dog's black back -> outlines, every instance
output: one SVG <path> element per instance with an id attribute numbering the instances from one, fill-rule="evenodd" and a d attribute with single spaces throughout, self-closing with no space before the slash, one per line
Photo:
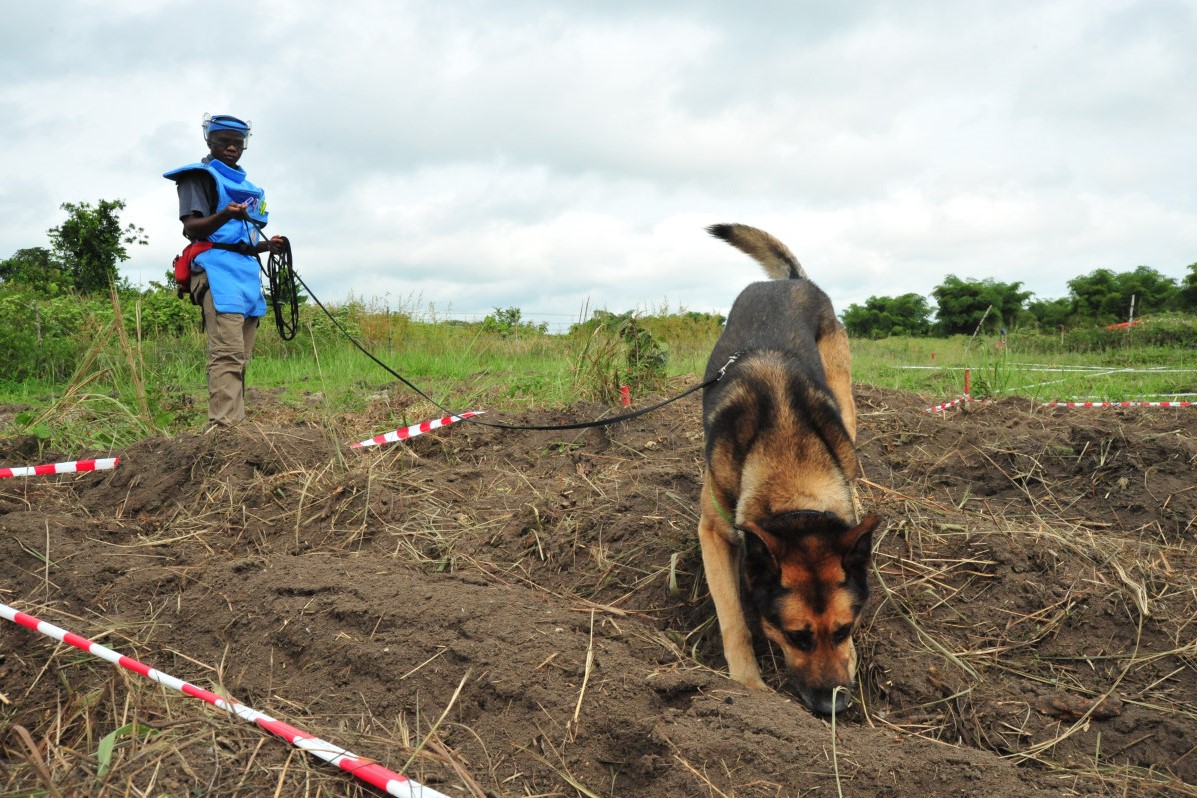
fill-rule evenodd
<path id="1" fill-rule="evenodd" d="M 786 384 L 785 392 L 795 406 L 805 406 L 817 429 L 842 429 L 841 411 L 828 384 L 819 349 L 819 341 L 842 330 L 829 298 L 819 287 L 803 277 L 754 283 L 745 288 L 734 302 L 724 329 L 713 350 L 703 380 L 712 380 L 734 354 L 736 361 L 719 381 L 712 384 L 704 392 L 703 411 L 708 447 L 721 436 L 712 433 L 719 409 L 728 407 L 727 395 L 744 379 L 751 379 L 767 361 L 780 363 Z M 755 389 L 751 394 L 759 400 L 775 393 Z M 767 421 L 768 412 L 762 412 L 761 422 Z"/>
<path id="2" fill-rule="evenodd" d="M 734 353 L 748 354 L 756 350 L 770 350 L 786 353 L 814 364 L 822 371 L 817 345 L 819 340 L 837 329 L 839 323 L 834 315 L 830 299 L 817 285 L 807 279 L 786 279 L 753 283 L 746 287 L 736 299 L 729 313 L 725 327 L 713 350 L 706 369 L 704 380 L 712 379 Z"/>
<path id="3" fill-rule="evenodd" d="M 760 263 L 772 280 L 754 283 L 745 288 L 733 303 L 724 330 L 714 348 L 705 372 L 704 381 L 710 381 L 735 353 L 741 355 L 735 369 L 758 351 L 770 351 L 783 354 L 793 361 L 790 365 L 804 373 L 817 388 L 828 389 L 818 345 L 826 336 L 842 332 L 842 326 L 836 317 L 830 299 L 819 287 L 809 280 L 799 262 L 785 245 L 765 232 L 745 225 L 719 224 L 707 228 L 709 233 L 748 254 Z M 721 394 L 734 381 L 725 378 L 707 389 L 704 395 L 704 418 L 719 404 Z"/>

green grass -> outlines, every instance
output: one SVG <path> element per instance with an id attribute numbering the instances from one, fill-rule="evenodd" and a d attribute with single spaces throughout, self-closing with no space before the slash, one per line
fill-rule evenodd
<path id="1" fill-rule="evenodd" d="M 1039 401 L 1103 400 L 1107 401 L 1166 400 L 1197 391 L 1197 351 L 1183 346 L 1136 345 L 1132 340 L 1125 346 L 1090 352 L 1046 351 L 1044 336 L 1011 334 L 1002 350 L 993 337 L 971 341 L 965 335 L 947 339 L 886 339 L 878 341 L 854 341 L 853 364 L 856 382 L 913 391 L 935 398 L 956 398 L 964 393 L 966 369 L 970 378 L 972 396 L 1023 396 Z"/>
<path id="2" fill-rule="evenodd" d="M 936 401 L 962 396 L 967 369 L 973 396 L 1024 396 L 1037 400 L 1162 400 L 1197 391 L 1197 353 L 1191 345 L 1159 345 L 1151 336 L 1089 336 L 1076 345 L 1055 336 L 1013 333 L 1000 349 L 995 337 L 899 338 L 853 341 L 853 366 L 855 382 L 916 392 Z M 628 343 L 607 331 L 593 328 L 568 335 L 547 335 L 532 329 L 497 331 L 480 324 L 416 321 L 404 314 L 373 312 L 359 304 L 335 310 L 340 320 L 377 358 L 452 410 L 485 409 L 504 411 L 566 406 L 582 399 L 614 402 Z M 97 327 L 85 341 L 87 349 L 74 376 L 61 383 L 34 380 L 0 383 L 0 405 L 17 406 L 0 424 L 0 437 L 32 434 L 57 451 L 113 449 L 150 434 L 200 430 L 205 419 L 204 336 L 197 330 L 140 341 L 135 331 L 123 338 Z M 248 379 L 250 386 L 275 391 L 282 402 L 324 416 L 361 411 L 384 391 L 393 398 L 410 391 L 354 347 L 327 320 L 306 307 L 297 339 L 284 343 L 268 323 L 260 331 Z M 683 379 L 700 376 L 719 331 L 719 319 L 697 314 L 678 314 L 639 320 L 669 355 L 663 380 L 633 386 L 634 397 L 678 393 Z M 418 404 L 422 413 L 428 405 L 413 394 L 402 405 Z"/>

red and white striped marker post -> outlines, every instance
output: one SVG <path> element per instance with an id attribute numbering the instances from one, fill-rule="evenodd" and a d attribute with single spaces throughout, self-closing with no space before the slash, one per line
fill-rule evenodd
<path id="1" fill-rule="evenodd" d="M 270 732 L 298 748 L 342 769 L 361 780 L 398 798 L 449 798 L 446 795 L 337 746 L 236 702 L 227 701 L 213 693 L 156 670 L 136 660 L 124 656 L 110 649 L 0 603 L 0 616 L 32 630 L 74 647 L 233 714 Z"/>
<path id="2" fill-rule="evenodd" d="M 115 468 L 120 458 L 82 460 L 53 464 L 38 465 L 28 467 L 0 468 L 0 478 L 7 478 L 23 476 L 76 473 L 100 470 L 109 470 Z"/>
<path id="3" fill-rule="evenodd" d="M 361 448 L 405 440 L 430 431 L 443 427 L 458 421 L 483 414 L 486 411 L 474 411 L 426 421 L 401 429 L 390 432 L 359 442 L 351 444 L 351 448 Z"/>
<path id="4" fill-rule="evenodd" d="M 964 389 L 963 394 L 960 398 L 928 408 L 923 412 L 931 413 L 940 412 L 962 404 L 976 401 L 971 394 L 971 369 L 964 368 Z M 934 360 L 934 352 L 930 357 Z"/>
<path id="5" fill-rule="evenodd" d="M 1088 401 L 1086 402 L 1049 402 L 1043 403 L 1042 407 L 1081 408 L 1113 408 L 1146 407 L 1179 408 L 1197 406 L 1197 403 L 1189 401 L 1179 401 L 1175 402 L 1165 401 L 1158 402 L 1144 401 L 1128 401 L 1120 402 L 1098 401 Z"/>

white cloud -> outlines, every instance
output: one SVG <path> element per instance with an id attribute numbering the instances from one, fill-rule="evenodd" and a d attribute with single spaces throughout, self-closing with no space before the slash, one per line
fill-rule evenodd
<path id="1" fill-rule="evenodd" d="M 759 276 L 755 264 L 702 232 L 713 221 L 758 224 L 786 241 L 840 307 L 870 296 L 928 292 L 947 275 L 1020 281 L 1043 298 L 1064 295 L 1066 280 L 1100 267 L 1125 270 L 1144 263 L 1179 278 L 1197 257 L 1197 157 L 1191 144 L 1197 105 L 1185 101 L 1197 63 L 1197 10 L 1180 0 L 829 4 L 809 2 L 685 3 L 570 5 L 482 0 L 450 4 L 362 2 L 335 8 L 310 0 L 193 4 L 70 1 L 12 8 L 0 33 L 0 108 L 6 131 L 0 190 L 0 255 L 43 244 L 61 203 L 124 198 L 126 219 L 146 228 L 152 240 L 123 267 L 133 279 L 159 279 L 181 242 L 172 185 L 159 174 L 203 154 L 198 118 L 206 110 L 251 118 L 255 133 L 243 164 L 269 193 L 274 229 L 293 238 L 299 272 L 322 299 L 412 297 L 464 314 L 511 306 L 568 319 L 584 307 L 726 309 L 740 287 Z M 238 37 L 223 56 L 215 43 L 229 29 Z"/>

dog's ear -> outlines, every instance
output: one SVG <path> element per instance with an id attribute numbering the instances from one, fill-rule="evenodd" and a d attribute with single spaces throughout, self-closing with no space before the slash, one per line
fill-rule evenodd
<path id="1" fill-rule="evenodd" d="M 872 548 L 872 534 L 881 522 L 881 518 L 874 514 L 870 514 L 855 526 L 846 530 L 840 535 L 837 545 L 842 554 L 846 572 L 866 568 L 871 558 Z"/>
<path id="2" fill-rule="evenodd" d="M 745 573 L 751 580 L 755 577 L 776 578 L 780 576 L 779 561 L 783 553 L 784 545 L 780 539 L 762 529 L 755 523 L 749 522 L 735 527 L 742 532 L 745 550 Z"/>

